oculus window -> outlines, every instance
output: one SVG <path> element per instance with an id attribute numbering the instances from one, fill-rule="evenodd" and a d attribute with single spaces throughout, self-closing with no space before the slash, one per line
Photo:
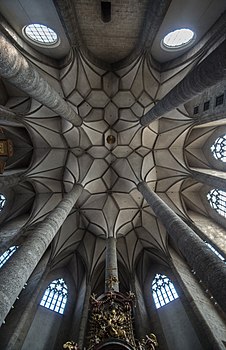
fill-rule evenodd
<path id="1" fill-rule="evenodd" d="M 45 307 L 46 308 L 61 314 L 63 314 L 67 300 L 68 293 L 68 289 L 63 279 L 61 277 L 60 279 L 52 281 L 47 288 L 44 294 L 40 303 L 40 305 Z"/>
<path id="2" fill-rule="evenodd" d="M 152 293 L 155 304 L 157 309 L 165 305 L 178 298 L 178 295 L 173 284 L 167 276 L 159 274 L 156 274 L 154 279 L 152 283 Z"/>
<path id="3" fill-rule="evenodd" d="M 54 46 L 59 44 L 59 38 L 57 34 L 50 28 L 44 25 L 40 24 L 32 24 L 25 26 L 23 29 L 23 33 L 26 39 L 27 39 L 34 44 L 35 44 L 43 46 Z"/>
<path id="4" fill-rule="evenodd" d="M 187 28 L 180 28 L 182 29 L 177 29 L 169 33 L 165 36 L 161 42 L 162 49 L 163 48 L 167 50 L 177 50 L 185 48 L 193 43 L 195 39 L 195 33 L 191 30 Z"/>
<path id="5" fill-rule="evenodd" d="M 18 247 L 19 246 L 13 246 L 11 247 L 5 252 L 0 256 L 0 268 L 4 265 L 9 258 L 14 254 Z"/>
<path id="6" fill-rule="evenodd" d="M 222 190 L 216 189 L 212 189 L 212 190 L 208 192 L 207 197 L 211 207 L 215 210 L 221 215 L 226 218 L 226 192 Z"/>
<path id="7" fill-rule="evenodd" d="M 3 194 L 0 193 L 0 211 L 2 211 L 5 205 L 6 201 L 6 199 Z"/>
<path id="8" fill-rule="evenodd" d="M 218 137 L 213 144 L 210 149 L 215 159 L 219 160 L 223 162 L 226 162 L 226 133 L 225 135 Z"/>

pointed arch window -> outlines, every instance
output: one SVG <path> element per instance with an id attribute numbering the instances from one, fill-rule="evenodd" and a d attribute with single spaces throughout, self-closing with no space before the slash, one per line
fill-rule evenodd
<path id="1" fill-rule="evenodd" d="M 218 213 L 226 218 L 226 192 L 222 190 L 216 189 L 212 189 L 212 190 L 208 192 L 207 197 L 211 207 L 218 212 Z"/>
<path id="2" fill-rule="evenodd" d="M 2 211 L 5 205 L 6 201 L 6 199 L 4 195 L 0 193 L 0 213 Z"/>
<path id="3" fill-rule="evenodd" d="M 210 149 L 211 149 L 212 153 L 215 158 L 215 159 L 219 160 L 223 162 L 226 162 L 226 133 L 225 135 L 218 137 L 213 144 Z"/>
<path id="4" fill-rule="evenodd" d="M 159 274 L 156 274 L 154 279 L 152 283 L 152 293 L 156 307 L 157 309 L 165 305 L 178 298 L 178 295 L 173 284 L 169 278 L 167 276 Z"/>
<path id="5" fill-rule="evenodd" d="M 68 290 L 67 286 L 62 278 L 60 278 L 60 279 L 52 281 L 47 288 L 44 294 L 40 303 L 40 305 L 45 307 L 46 308 L 61 314 L 63 314 L 67 300 L 68 294 Z"/>
<path id="6" fill-rule="evenodd" d="M 13 255 L 18 248 L 18 246 L 13 246 L 11 247 L 5 252 L 0 256 L 0 268 L 4 265 L 9 258 Z"/>

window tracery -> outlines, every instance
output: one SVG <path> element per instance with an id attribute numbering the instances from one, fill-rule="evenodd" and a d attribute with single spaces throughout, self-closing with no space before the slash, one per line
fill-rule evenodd
<path id="1" fill-rule="evenodd" d="M 0 256 L 0 268 L 4 265 L 9 258 L 13 255 L 18 248 L 18 246 L 13 246 L 11 247 L 5 252 Z"/>
<path id="2" fill-rule="evenodd" d="M 208 192 L 207 197 L 211 207 L 218 212 L 218 213 L 226 218 L 226 192 L 222 190 L 216 189 L 212 189 L 212 190 Z"/>
<path id="3" fill-rule="evenodd" d="M 159 274 L 156 274 L 154 279 L 152 283 L 152 293 L 156 307 L 157 309 L 165 305 L 178 298 L 178 295 L 173 284 L 167 276 Z"/>
<path id="4" fill-rule="evenodd" d="M 40 303 L 40 305 L 45 307 L 46 308 L 59 313 L 63 315 L 65 307 L 67 301 L 68 291 L 68 290 L 67 286 L 62 278 L 57 279 L 59 280 L 55 280 L 50 283 L 45 292 Z"/>
<path id="5" fill-rule="evenodd" d="M 226 133 L 225 135 L 218 137 L 213 144 L 210 149 L 211 149 L 212 153 L 215 158 L 215 159 L 219 160 L 223 162 L 226 162 Z"/>

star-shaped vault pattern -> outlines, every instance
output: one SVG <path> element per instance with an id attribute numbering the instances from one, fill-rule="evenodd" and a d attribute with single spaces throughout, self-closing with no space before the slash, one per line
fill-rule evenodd
<path id="1" fill-rule="evenodd" d="M 53 243 L 52 253 L 54 264 L 65 262 L 78 250 L 91 274 L 96 262 L 104 261 L 105 237 L 118 237 L 118 252 L 119 260 L 130 269 L 134 266 L 137 257 L 143 248 L 151 250 L 163 259 L 168 253 L 167 233 L 143 198 L 137 187 L 138 182 L 144 181 L 162 197 L 179 215 L 186 216 L 180 194 L 180 186 L 189 174 L 184 158 L 183 147 L 188 131 L 192 124 L 191 119 L 185 110 L 175 110 L 160 121 L 155 121 L 145 128 L 140 125 L 140 118 L 152 108 L 170 89 L 172 84 L 176 83 L 194 66 L 195 62 L 188 62 L 186 67 L 160 74 L 153 64 L 149 55 L 143 56 L 127 67 L 117 71 L 112 72 L 101 69 L 88 62 L 80 53 L 73 51 L 73 57 L 69 64 L 59 71 L 43 65 L 43 73 L 52 85 L 83 120 L 81 127 L 76 127 L 33 99 L 29 111 L 23 119 L 33 144 L 33 152 L 32 161 L 26 173 L 26 177 L 32 184 L 36 193 L 29 224 L 35 224 L 49 213 L 61 199 L 64 193 L 70 191 L 76 183 L 82 183 L 84 190 L 76 205 L 59 232 Z M 126 252 L 129 243 L 132 253 Z"/>

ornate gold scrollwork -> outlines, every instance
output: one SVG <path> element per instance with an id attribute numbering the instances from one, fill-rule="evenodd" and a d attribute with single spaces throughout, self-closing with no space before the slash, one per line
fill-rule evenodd
<path id="1" fill-rule="evenodd" d="M 128 294 L 128 296 L 118 293 L 109 292 L 96 299 L 95 295 L 91 295 L 91 305 L 92 305 L 90 321 L 89 340 L 88 348 L 91 348 L 97 344 L 104 341 L 114 338 L 120 339 L 127 342 L 135 348 L 135 341 L 133 333 L 132 316 L 132 303 L 135 297 L 133 293 Z"/>
<path id="2" fill-rule="evenodd" d="M 64 349 L 75 350 L 79 350 L 79 348 L 77 344 L 78 343 L 76 343 L 73 341 L 67 341 L 63 346 Z"/>
<path id="3" fill-rule="evenodd" d="M 105 284 L 106 284 L 108 289 L 113 289 L 114 284 L 118 282 L 118 280 L 116 276 L 112 275 L 110 275 L 109 278 L 106 279 Z"/>

